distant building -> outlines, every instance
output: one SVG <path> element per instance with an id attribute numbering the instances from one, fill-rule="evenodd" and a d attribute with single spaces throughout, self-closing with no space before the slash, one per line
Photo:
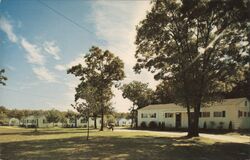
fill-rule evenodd
<path id="1" fill-rule="evenodd" d="M 35 127 L 37 126 L 39 128 L 49 127 L 49 122 L 48 124 L 45 116 L 27 116 L 29 117 L 25 117 L 22 121 L 22 125 L 25 127 Z"/>
<path id="2" fill-rule="evenodd" d="M 215 129 L 219 128 L 228 129 L 231 122 L 233 129 L 250 129 L 250 101 L 246 98 L 237 98 L 235 99 L 225 99 L 220 103 L 216 103 L 210 107 L 205 107 L 201 108 L 199 123 L 199 128 L 203 128 L 205 123 L 207 128 Z M 151 121 L 156 122 L 156 125 L 160 123 L 165 125 L 165 127 L 170 128 L 188 128 L 188 122 L 187 109 L 173 103 L 170 104 L 166 104 L 150 105 L 145 107 L 138 110 L 138 123 L 139 127 L 142 123 L 145 123 L 147 127 Z"/>
<path id="3" fill-rule="evenodd" d="M 127 126 L 131 125 L 132 120 L 131 119 L 119 118 L 121 119 L 117 119 L 116 125 L 121 126 Z"/>
<path id="4" fill-rule="evenodd" d="M 20 124 L 20 123 L 19 119 L 15 118 L 11 118 L 9 121 L 9 126 L 19 126 Z"/>
<path id="5" fill-rule="evenodd" d="M 61 127 L 64 125 L 60 122 L 54 123 L 48 123 L 48 122 L 45 116 L 30 116 L 23 118 L 20 123 L 23 126 L 28 128 L 31 127 L 36 127 L 36 124 L 38 128 L 53 127 Z"/>
<path id="6" fill-rule="evenodd" d="M 67 121 L 67 126 L 70 127 L 87 127 L 88 124 L 87 119 L 88 118 L 83 117 L 79 117 L 81 118 L 77 118 L 75 121 L 75 118 L 70 118 L 72 119 L 68 118 Z M 89 120 L 89 125 L 90 127 L 94 127 L 94 118 L 90 117 Z M 96 120 L 96 124 L 98 128 L 101 126 L 101 118 L 97 118 Z"/>

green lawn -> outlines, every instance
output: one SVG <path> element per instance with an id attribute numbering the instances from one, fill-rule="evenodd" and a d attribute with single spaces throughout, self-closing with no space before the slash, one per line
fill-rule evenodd
<path id="1" fill-rule="evenodd" d="M 159 160 L 159 159 L 166 160 L 245 160 L 250 159 L 250 144 L 242 144 L 215 142 L 214 140 L 202 138 L 188 139 L 181 137 L 168 137 L 165 135 L 155 133 L 129 132 L 107 131 L 101 132 L 94 130 L 90 132 L 91 137 L 89 141 L 86 141 L 86 130 L 80 129 L 62 129 L 58 128 L 48 129 L 39 129 L 39 133 L 33 133 L 34 129 L 28 129 L 5 127 L 0 127 L 0 160 L 71 160 L 100 159 L 115 160 L 119 159 L 138 160 L 142 159 Z"/>

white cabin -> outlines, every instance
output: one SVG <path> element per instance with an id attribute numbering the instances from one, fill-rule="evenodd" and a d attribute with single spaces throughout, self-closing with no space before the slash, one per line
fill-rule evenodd
<path id="1" fill-rule="evenodd" d="M 228 129 L 231 121 L 232 129 L 250 129 L 250 101 L 246 98 L 236 98 L 234 99 L 225 99 L 221 102 L 215 103 L 209 107 L 205 107 L 201 108 L 200 116 L 199 121 L 199 127 L 202 128 L 204 127 L 204 124 L 206 124 L 207 128 L 214 129 L 221 128 Z M 181 128 L 188 128 L 188 122 L 187 109 L 173 103 L 169 104 L 150 105 L 138 110 L 138 127 L 143 123 L 147 125 L 152 121 L 157 122 L 155 124 L 164 123 L 166 128 L 174 128 L 172 127 Z"/>
<path id="2" fill-rule="evenodd" d="M 132 121 L 131 119 L 130 119 L 121 118 L 117 120 L 117 125 L 120 126 L 130 126 Z"/>
<path id="3" fill-rule="evenodd" d="M 19 126 L 20 124 L 20 123 L 19 119 L 15 118 L 11 118 L 9 121 L 9 126 Z"/>

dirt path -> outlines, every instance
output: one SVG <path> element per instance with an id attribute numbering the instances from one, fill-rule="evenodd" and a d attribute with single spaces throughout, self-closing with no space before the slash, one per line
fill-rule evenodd
<path id="1" fill-rule="evenodd" d="M 200 133 L 200 136 L 203 137 L 220 141 L 224 142 L 239 143 L 246 143 L 250 144 L 250 136 L 235 135 L 219 134 L 212 134 Z M 129 132 L 142 132 L 153 133 L 162 134 L 166 135 L 170 137 L 179 137 L 187 135 L 187 132 L 178 132 L 156 131 L 138 130 L 122 129 L 118 128 L 120 129 L 116 129 L 116 131 Z"/>

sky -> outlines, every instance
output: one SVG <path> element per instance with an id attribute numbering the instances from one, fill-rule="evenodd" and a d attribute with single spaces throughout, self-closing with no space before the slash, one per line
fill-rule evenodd
<path id="1" fill-rule="evenodd" d="M 65 111 L 69 109 L 73 109 L 70 104 L 74 104 L 74 100 L 75 88 L 79 82 L 77 78 L 66 73 L 66 69 L 83 62 L 83 57 L 93 45 L 98 46 L 104 50 L 109 50 L 113 53 L 121 58 L 125 64 L 125 70 L 126 78 L 121 82 L 124 84 L 136 80 L 148 83 L 150 87 L 154 89 L 158 82 L 153 79 L 153 75 L 150 72 L 144 71 L 140 74 L 135 74 L 132 68 L 136 62 L 134 56 L 136 47 L 134 44 L 136 33 L 136 25 L 145 18 L 147 10 L 151 7 L 149 1 L 116 0 L 108 0 L 104 1 L 98 0 L 93 1 L 87 0 L 76 0 L 72 1 L 60 0 L 35 0 L 31 1 L 21 0 L 0 0 L 0 68 L 5 68 L 5 75 L 9 78 L 6 82 L 7 86 L 0 86 L 0 104 L 9 108 L 26 109 L 56 109 Z M 113 106 L 117 112 L 126 112 L 133 105 L 128 99 L 124 99 L 120 90 L 113 88 L 115 96 L 112 100 Z"/>

